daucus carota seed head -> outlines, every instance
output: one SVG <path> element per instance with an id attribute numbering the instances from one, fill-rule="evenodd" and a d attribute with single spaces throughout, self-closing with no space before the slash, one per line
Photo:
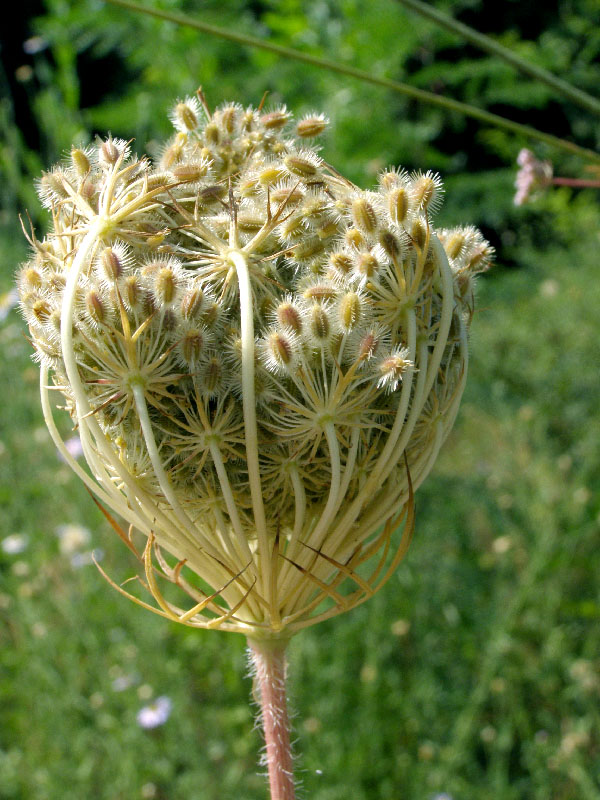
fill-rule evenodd
<path id="1" fill-rule="evenodd" d="M 85 151 L 73 150 L 67 164 L 47 172 L 38 185 L 43 202 L 52 210 L 53 228 L 45 242 L 33 241 L 35 254 L 17 275 L 21 304 L 41 366 L 44 411 L 51 432 L 67 460 L 75 466 L 53 423 L 48 385 L 54 380 L 79 431 L 91 472 L 85 480 L 101 502 L 147 538 L 139 551 L 149 587 L 165 615 L 189 625 L 240 631 L 253 636 L 290 633 L 362 602 L 389 575 L 376 558 L 385 558 L 397 522 L 406 511 L 405 537 L 411 534 L 412 494 L 425 478 L 456 416 L 466 377 L 468 327 L 473 311 L 472 276 L 487 267 L 492 250 L 474 228 L 436 231 L 431 218 L 442 192 L 438 176 L 387 170 L 375 191 L 365 192 L 332 169 L 308 143 L 325 129 L 326 117 L 311 113 L 294 125 L 286 107 L 263 111 L 227 103 L 212 114 L 193 97 L 177 102 L 171 115 L 176 131 L 157 165 L 131 157 L 128 143 L 112 137 Z M 156 571 L 193 595 L 190 612 L 170 604 L 156 583 Z M 187 570 L 201 577 L 197 584 L 183 580 Z"/>

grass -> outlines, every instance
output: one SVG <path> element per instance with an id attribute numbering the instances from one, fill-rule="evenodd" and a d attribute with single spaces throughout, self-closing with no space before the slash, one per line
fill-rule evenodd
<path id="1" fill-rule="evenodd" d="M 303 797 L 320 800 L 420 800 L 447 793 L 455 800 L 598 800 L 600 796 L 600 642 L 598 448 L 599 441 L 597 315 L 600 299 L 597 271 L 598 211 L 584 199 L 574 208 L 583 225 L 575 236 L 560 194 L 545 208 L 557 235 L 542 248 L 522 247 L 519 270 L 498 269 L 480 282 L 480 310 L 473 327 L 471 376 L 459 421 L 431 477 L 417 495 L 417 535 L 407 559 L 385 589 L 361 609 L 300 634 L 291 644 L 291 691 Z M 260 736 L 253 730 L 244 645 L 240 637 L 181 629 L 136 608 L 112 591 L 92 565 L 73 566 L 72 557 L 95 546 L 104 552 L 103 567 L 120 581 L 136 569 L 74 476 L 57 458 L 43 425 L 37 397 L 37 376 L 16 310 L 0 326 L 0 348 L 5 391 L 0 413 L 0 519 L 3 538 L 16 533 L 29 537 L 25 550 L 12 554 L 0 548 L 0 697 L 0 799 L 5 800 L 134 800 L 218 800 L 264 798 L 264 783 L 254 764 Z M 164 726 L 144 731 L 135 720 L 139 709 L 160 694 L 171 698 L 174 710 Z M 92 541 L 66 553 L 56 532 L 64 523 L 88 527 Z M 10 237 L 4 255 L 17 260 L 20 246 Z"/>

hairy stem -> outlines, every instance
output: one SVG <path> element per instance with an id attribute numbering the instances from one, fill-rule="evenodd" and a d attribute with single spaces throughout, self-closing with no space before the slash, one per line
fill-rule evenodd
<path id="1" fill-rule="evenodd" d="M 287 708 L 286 687 L 286 665 L 285 650 L 288 640 L 258 640 L 248 638 L 249 653 L 259 697 L 261 721 L 266 745 L 266 758 L 271 800 L 295 800 L 295 792 L 293 774 L 293 763 L 290 738 L 290 726 Z"/>

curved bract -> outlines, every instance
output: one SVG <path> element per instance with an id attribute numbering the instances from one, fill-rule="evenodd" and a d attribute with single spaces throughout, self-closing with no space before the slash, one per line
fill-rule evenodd
<path id="1" fill-rule="evenodd" d="M 289 633 L 364 601 L 385 581 L 406 550 L 412 531 L 412 494 L 428 474 L 455 418 L 466 379 L 467 330 L 472 314 L 472 276 L 487 267 L 492 249 L 472 227 L 434 232 L 430 221 L 443 192 L 437 175 L 385 170 L 375 191 L 362 191 L 322 160 L 313 142 L 328 124 L 323 115 L 309 115 L 295 124 L 286 108 L 262 111 L 227 103 L 212 114 L 193 97 L 177 103 L 171 116 L 177 130 L 156 164 L 131 156 L 128 143 L 110 138 L 93 148 L 73 150 L 67 163 L 42 176 L 39 193 L 53 214 L 53 229 L 42 243 L 33 237 L 34 257 L 18 274 L 21 303 L 42 368 L 42 399 L 48 428 L 64 456 L 96 496 L 109 519 L 135 553 L 134 528 L 148 538 L 142 554 L 147 584 L 164 615 L 197 627 L 216 627 L 250 634 Z M 53 420 L 48 391 L 50 373 L 78 429 L 91 476 L 68 455 Z M 194 600 L 189 611 L 174 606 L 159 587 L 161 576 L 182 587 Z M 392 534 L 404 517 L 404 531 L 392 555 Z M 131 526 L 125 535 L 112 512 Z"/>

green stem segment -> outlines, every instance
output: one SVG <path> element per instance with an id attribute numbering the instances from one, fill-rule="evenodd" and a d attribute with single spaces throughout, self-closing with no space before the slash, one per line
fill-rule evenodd
<path id="1" fill-rule="evenodd" d="M 529 62 L 522 58 L 513 51 L 486 35 L 452 18 L 431 5 L 417 0 L 399 0 L 403 5 L 451 32 L 457 34 L 465 40 L 488 53 L 498 57 L 524 74 L 545 84 L 568 100 L 593 113 L 600 116 L 600 100 L 579 89 L 568 82 L 563 80 L 547 70 Z"/>
<path id="2" fill-rule="evenodd" d="M 250 658 L 258 691 L 261 711 L 261 720 L 266 746 L 266 758 L 271 800 L 296 800 L 293 773 L 293 762 L 290 738 L 290 726 L 287 708 L 286 683 L 286 660 L 285 656 L 286 640 L 265 640 L 248 639 Z"/>
<path id="3" fill-rule="evenodd" d="M 205 23 L 187 16 L 159 9 L 144 7 L 129 0 L 105 0 L 105 2 L 135 12 L 142 13 L 188 27 L 247 46 L 254 47 L 353 78 L 403 94 L 413 99 L 476 119 L 485 124 L 506 130 L 517 135 L 540 141 L 550 146 L 578 156 L 592 163 L 600 163 L 600 154 L 571 142 L 513 121 L 479 108 L 447 97 L 423 90 L 346 65 L 327 59 L 318 57 L 254 37 Z"/>

